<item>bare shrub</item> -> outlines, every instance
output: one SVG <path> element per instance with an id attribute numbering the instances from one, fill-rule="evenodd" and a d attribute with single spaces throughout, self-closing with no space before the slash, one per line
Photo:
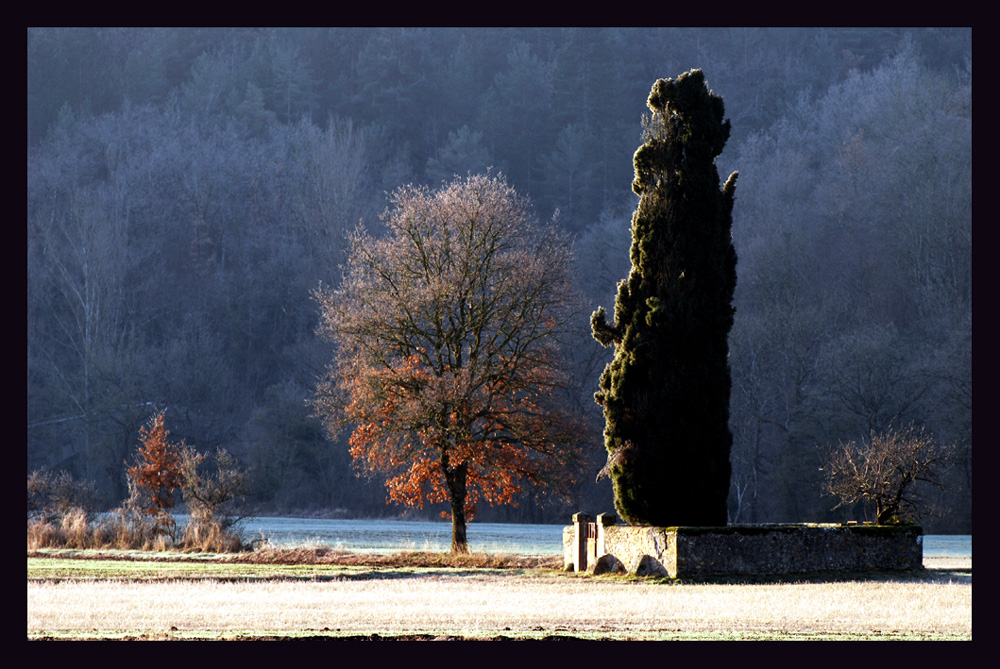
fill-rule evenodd
<path id="1" fill-rule="evenodd" d="M 42 470 L 33 472 L 27 477 L 27 508 L 28 518 L 45 518 L 56 521 L 64 514 L 75 509 L 90 513 L 94 508 L 96 493 L 93 483 L 75 480 L 69 472 L 63 471 L 56 473 Z"/>
<path id="2" fill-rule="evenodd" d="M 187 446 L 181 453 L 180 475 L 182 495 L 190 513 L 189 523 L 184 529 L 180 544 L 189 549 L 217 552 L 233 552 L 241 550 L 244 546 L 240 534 L 235 528 L 241 518 L 239 505 L 244 499 L 249 486 L 249 471 L 224 449 L 217 449 L 214 455 L 215 473 L 206 473 L 200 470 L 208 457 Z"/>
<path id="3" fill-rule="evenodd" d="M 907 521 L 920 517 L 921 510 L 932 511 L 929 502 L 922 494 L 921 484 L 942 488 L 939 476 L 942 467 L 953 457 L 955 446 L 938 446 L 925 430 L 912 425 L 898 430 L 889 429 L 881 433 L 872 433 L 868 440 L 859 445 L 854 442 L 839 445 L 828 454 L 823 469 L 826 477 L 825 492 L 841 500 L 834 508 L 862 502 L 868 510 L 873 510 L 878 525 Z"/>
<path id="4" fill-rule="evenodd" d="M 63 547 L 86 548 L 93 544 L 93 540 L 89 535 L 96 492 L 92 483 L 75 480 L 68 471 L 57 472 L 37 471 L 27 476 L 27 538 L 29 550 L 47 547 Z"/>
<path id="5" fill-rule="evenodd" d="M 200 471 L 207 457 L 182 444 L 170 444 L 161 411 L 142 430 L 143 446 L 133 466 L 128 469 L 129 497 L 102 520 L 95 520 L 91 511 L 95 497 L 93 484 L 76 482 L 69 473 L 33 472 L 27 479 L 28 503 L 27 550 L 57 547 L 135 549 L 161 551 L 181 546 L 187 549 L 218 552 L 235 552 L 244 549 L 242 538 L 235 527 L 241 518 L 238 505 L 244 499 L 249 483 L 249 471 L 226 451 L 220 448 L 212 458 L 214 474 Z M 168 511 L 173 505 L 172 492 L 180 487 L 192 518 L 178 541 L 175 521 Z"/>

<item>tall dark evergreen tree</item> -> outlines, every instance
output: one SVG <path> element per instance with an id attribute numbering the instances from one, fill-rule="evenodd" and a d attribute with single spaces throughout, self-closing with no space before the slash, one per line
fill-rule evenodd
<path id="1" fill-rule="evenodd" d="M 726 525 L 732 437 L 728 424 L 731 379 L 728 361 L 728 334 L 733 323 L 736 256 L 730 235 L 736 172 L 721 186 L 715 162 L 730 134 L 730 122 L 724 119 L 724 100 L 708 91 L 702 70 L 693 70 L 674 79 L 660 79 L 654 84 L 647 103 L 652 113 L 645 120 L 644 144 L 635 152 L 633 191 L 641 197 L 632 221 L 631 272 L 619 285 L 613 325 L 608 323 L 603 306 L 592 315 L 593 336 L 604 346 L 615 346 L 615 355 L 602 374 L 595 399 L 604 409 L 608 463 L 599 476 L 611 475 L 618 514 L 630 524 L 669 525 Z"/>

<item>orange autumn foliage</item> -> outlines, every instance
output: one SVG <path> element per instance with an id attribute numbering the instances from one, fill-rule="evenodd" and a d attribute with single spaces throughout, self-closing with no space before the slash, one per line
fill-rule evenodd
<path id="1" fill-rule="evenodd" d="M 146 425 L 140 428 L 140 446 L 136 463 L 128 469 L 128 473 L 138 486 L 146 492 L 147 504 L 142 510 L 148 515 L 155 516 L 163 513 L 174 506 L 174 492 L 180 487 L 182 479 L 181 472 L 182 456 L 181 447 L 168 441 L 169 433 L 164 424 L 164 412 L 161 411 L 150 419 Z"/>
<path id="2" fill-rule="evenodd" d="M 378 240 L 361 231 L 354 236 L 344 281 L 337 291 L 320 287 L 315 293 L 323 320 L 318 333 L 338 345 L 336 359 L 319 385 L 314 405 L 332 436 L 344 425 L 351 425 L 350 452 L 360 472 L 384 476 L 389 501 L 421 509 L 425 503 L 450 502 L 453 525 L 453 551 L 465 550 L 465 522 L 474 516 L 477 503 L 510 504 L 530 485 L 559 491 L 572 483 L 571 465 L 580 439 L 576 421 L 558 400 L 556 391 L 564 384 L 558 341 L 574 313 L 569 282 L 572 261 L 566 240 L 553 225 L 539 226 L 530 218 L 528 205 L 500 177 L 470 176 L 432 192 L 423 187 L 398 190 L 384 219 L 389 233 Z"/>
<path id="3" fill-rule="evenodd" d="M 506 391 L 503 378 L 482 385 L 477 392 L 468 392 L 467 375 L 453 369 L 438 377 L 421 365 L 417 355 L 401 359 L 390 369 L 341 370 L 345 390 L 351 398 L 344 410 L 347 420 L 356 425 L 349 440 L 351 454 L 357 466 L 366 472 L 387 474 L 385 483 L 390 501 L 421 509 L 425 501 L 435 503 L 450 501 L 443 456 L 447 456 L 448 466 L 466 465 L 468 469 L 464 507 L 468 521 L 473 519 L 480 500 L 493 505 L 512 504 L 527 482 L 550 485 L 568 463 L 571 452 L 564 447 L 574 436 L 571 418 L 538 404 L 546 384 L 536 383 L 535 392 Z"/>

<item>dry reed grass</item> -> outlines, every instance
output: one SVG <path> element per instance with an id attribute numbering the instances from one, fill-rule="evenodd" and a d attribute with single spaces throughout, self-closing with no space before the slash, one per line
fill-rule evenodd
<path id="1" fill-rule="evenodd" d="M 287 548 L 264 546 L 253 551 L 232 556 L 229 561 L 240 563 L 279 564 L 334 564 L 348 566 L 438 568 L 524 569 L 539 568 L 550 568 L 557 569 L 563 567 L 563 558 L 559 556 L 529 556 L 510 554 L 473 553 L 461 555 L 439 552 L 401 551 L 390 554 L 366 553 L 355 553 L 322 547 L 302 546 Z"/>
<path id="2" fill-rule="evenodd" d="M 27 527 L 27 548 L 29 552 L 45 548 L 101 549 L 164 551 L 176 548 L 190 551 L 213 552 L 237 552 L 245 548 L 240 536 L 220 520 L 211 518 L 186 526 L 179 541 L 175 541 L 174 536 L 157 530 L 155 521 L 148 517 L 127 509 L 118 509 L 105 519 L 94 521 L 83 509 L 75 508 L 60 514 L 28 519 Z"/>
<path id="3" fill-rule="evenodd" d="M 243 550 L 244 545 L 239 535 L 231 531 L 219 521 L 210 519 L 187 525 L 184 529 L 181 541 L 181 547 L 187 550 L 195 550 L 203 552 L 226 553 L 235 553 Z"/>
<path id="4" fill-rule="evenodd" d="M 158 551 L 169 550 L 173 545 L 172 537 L 154 532 L 150 524 L 137 521 L 117 513 L 102 522 L 91 522 L 85 512 L 79 509 L 73 509 L 54 519 L 46 518 L 30 520 L 27 525 L 27 546 L 29 552 L 44 548 L 107 549 L 133 549 Z"/>

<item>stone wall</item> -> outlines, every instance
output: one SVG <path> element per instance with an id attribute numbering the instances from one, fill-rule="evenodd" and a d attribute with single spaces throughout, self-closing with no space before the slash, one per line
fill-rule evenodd
<path id="1" fill-rule="evenodd" d="M 892 526 L 816 524 L 742 525 L 715 528 L 627 526 L 616 524 L 612 514 L 602 514 L 595 520 L 585 514 L 575 514 L 573 525 L 564 529 L 565 566 L 567 570 L 592 571 L 605 554 L 617 559 L 604 559 L 599 568 L 620 564 L 630 573 L 667 575 L 672 578 L 719 575 L 773 575 L 833 571 L 901 571 L 922 569 L 922 529 L 916 526 Z"/>

